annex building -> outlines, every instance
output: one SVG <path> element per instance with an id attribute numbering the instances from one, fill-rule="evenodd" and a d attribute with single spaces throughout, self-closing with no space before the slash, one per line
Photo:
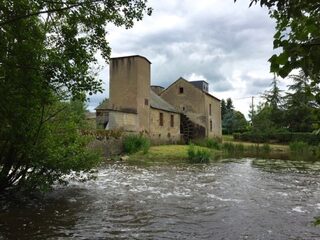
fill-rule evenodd
<path id="1" fill-rule="evenodd" d="M 151 63 L 148 59 L 142 56 L 136 55 L 132 56 L 113 58 L 110 61 L 110 68 L 109 97 L 96 108 L 96 118 L 97 128 L 110 129 L 117 129 L 122 128 L 125 132 L 143 133 L 150 137 L 154 142 L 176 142 L 181 140 L 188 141 L 191 139 L 209 137 L 221 137 L 221 119 L 220 100 L 215 97 L 208 92 L 208 83 L 204 81 L 190 81 L 180 78 L 173 83 L 167 88 L 159 86 L 151 86 L 151 73 L 150 69 Z"/>

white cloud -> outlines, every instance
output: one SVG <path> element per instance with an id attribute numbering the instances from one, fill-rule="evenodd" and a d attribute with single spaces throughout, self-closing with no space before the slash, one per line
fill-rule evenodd
<path id="1" fill-rule="evenodd" d="M 274 30 L 274 23 L 269 17 L 266 9 L 256 6 L 248 8 L 249 1 L 239 1 L 235 3 L 231 0 L 227 1 L 215 0 L 203 0 L 199 1 L 189 0 L 182 1 L 172 0 L 165 0 L 159 1 L 153 0 L 148 4 L 155 9 L 151 17 L 146 16 L 142 21 L 137 23 L 132 29 L 127 30 L 108 25 L 108 40 L 112 49 L 112 57 L 136 54 L 146 56 L 152 63 L 152 84 L 167 86 L 181 76 L 191 80 L 203 79 L 209 82 L 209 91 L 219 98 L 232 98 L 236 108 L 246 114 L 251 103 L 250 96 L 256 96 L 268 87 L 273 76 L 269 71 L 269 65 L 267 61 L 273 53 L 272 45 Z M 106 67 L 100 74 L 105 83 L 106 90 L 104 95 L 95 96 L 89 105 L 90 109 L 94 108 L 96 103 L 108 96 L 108 72 Z"/>

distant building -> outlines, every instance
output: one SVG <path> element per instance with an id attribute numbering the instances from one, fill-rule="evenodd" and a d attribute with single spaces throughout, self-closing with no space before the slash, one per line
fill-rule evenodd
<path id="1" fill-rule="evenodd" d="M 208 83 L 204 81 L 199 81 L 189 82 L 181 77 L 166 89 L 160 86 L 150 86 L 150 67 L 151 63 L 147 58 L 136 55 L 134 56 L 112 58 L 110 62 L 110 91 L 109 98 L 100 104 L 96 109 L 96 122 L 98 128 L 111 129 L 123 128 L 126 132 L 142 132 L 148 135 L 154 142 L 175 142 L 183 139 L 187 141 L 194 138 L 209 137 L 221 137 L 221 123 L 220 100 L 216 98 L 208 93 Z"/>
<path id="2" fill-rule="evenodd" d="M 197 128 L 197 131 L 191 134 L 188 138 L 207 137 L 221 137 L 222 128 L 221 127 L 221 115 L 220 100 L 208 93 L 208 83 L 205 81 L 188 81 L 182 78 L 180 78 L 167 88 L 161 92 L 160 96 L 169 103 L 176 107 L 181 114 L 182 123 L 187 122 L 181 127 L 181 131 L 185 136 L 187 132 L 192 132 L 192 128 Z"/>

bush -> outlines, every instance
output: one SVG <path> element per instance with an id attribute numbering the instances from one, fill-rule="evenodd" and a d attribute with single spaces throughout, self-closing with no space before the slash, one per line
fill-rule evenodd
<path id="1" fill-rule="evenodd" d="M 233 143 L 227 142 L 222 144 L 222 149 L 227 152 L 230 153 L 236 152 L 235 151 L 235 145 Z"/>
<path id="2" fill-rule="evenodd" d="M 215 149 L 219 150 L 220 148 L 220 147 L 219 143 L 217 139 L 207 139 L 206 143 L 206 147 L 213 149 Z"/>
<path id="3" fill-rule="evenodd" d="M 137 153 L 135 152 L 142 151 L 146 154 L 148 151 L 150 147 L 150 140 L 140 135 L 128 135 L 130 136 L 126 136 L 123 141 L 124 152 L 130 154 Z"/>
<path id="4" fill-rule="evenodd" d="M 243 144 L 235 144 L 234 148 L 235 152 L 240 153 L 244 152 L 245 149 Z"/>
<path id="5" fill-rule="evenodd" d="M 270 145 L 268 144 L 263 144 L 261 148 L 261 152 L 265 154 L 268 153 L 270 153 L 271 149 Z"/>
<path id="6" fill-rule="evenodd" d="M 267 142 L 286 143 L 294 142 L 298 142 L 298 141 L 307 143 L 311 145 L 318 145 L 320 142 L 320 135 L 313 134 L 313 133 L 283 132 L 271 132 L 267 133 L 251 132 L 247 132 L 243 133 L 237 133 L 233 134 L 235 140 L 247 141 L 259 143 Z"/>
<path id="7" fill-rule="evenodd" d="M 320 216 L 318 217 L 314 217 L 314 222 L 313 222 L 315 226 L 316 226 L 320 225 Z"/>
<path id="8" fill-rule="evenodd" d="M 193 141 L 193 145 L 194 144 L 198 146 L 206 147 L 211 149 L 215 149 L 219 150 L 220 149 L 220 145 L 219 143 L 221 140 L 217 138 L 207 138 L 205 139 L 197 139 Z"/>
<path id="9" fill-rule="evenodd" d="M 289 145 L 291 153 L 294 154 L 291 156 L 295 159 L 304 160 L 310 160 L 315 161 L 320 160 L 320 145 L 318 146 L 311 146 L 304 142 L 294 142 Z"/>
<path id="10" fill-rule="evenodd" d="M 299 142 L 301 141 L 297 142 L 290 143 L 289 147 L 291 152 L 293 152 L 299 154 L 305 154 L 309 152 L 309 145 L 307 143 L 303 142 Z"/>
<path id="11" fill-rule="evenodd" d="M 225 152 L 233 154 L 236 153 L 243 153 L 245 150 L 245 148 L 243 144 L 236 144 L 228 142 L 222 144 L 222 148 Z"/>
<path id="12" fill-rule="evenodd" d="M 211 160 L 210 159 L 211 154 L 209 150 L 203 149 L 196 149 L 195 145 L 194 144 L 190 144 L 188 148 L 188 159 L 190 163 L 207 163 Z"/>

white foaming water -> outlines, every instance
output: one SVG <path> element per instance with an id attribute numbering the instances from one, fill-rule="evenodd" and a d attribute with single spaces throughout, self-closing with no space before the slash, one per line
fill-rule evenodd
<path id="1" fill-rule="evenodd" d="M 214 194 L 207 194 L 208 197 L 211 198 L 221 201 L 226 202 L 234 202 L 239 203 L 244 201 L 242 200 L 236 199 L 226 198 L 222 198 L 218 196 L 217 196 Z"/>
<path id="2" fill-rule="evenodd" d="M 298 207 L 293 208 L 292 211 L 300 213 L 306 213 L 307 211 L 308 210 L 303 210 L 301 206 L 296 206 Z"/>

